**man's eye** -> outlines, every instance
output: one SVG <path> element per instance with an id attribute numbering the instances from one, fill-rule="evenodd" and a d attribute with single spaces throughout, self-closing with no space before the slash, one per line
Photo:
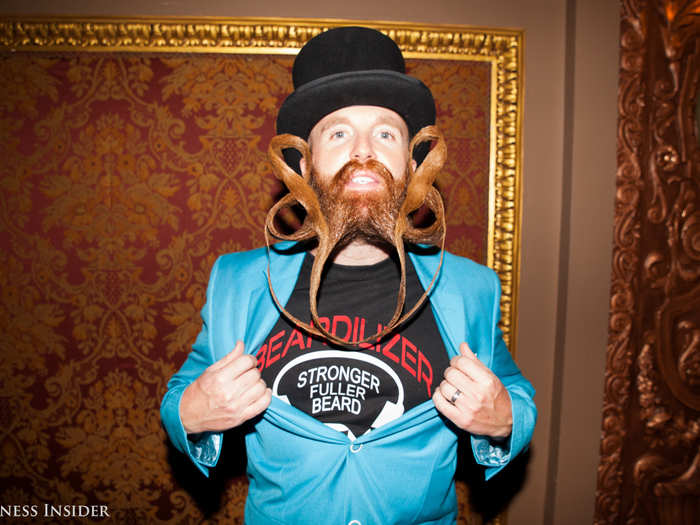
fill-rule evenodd
<path id="1" fill-rule="evenodd" d="M 332 132 L 331 137 L 331 139 L 339 139 L 344 137 L 345 136 L 345 132 L 341 130 L 336 131 Z"/>
<path id="2" fill-rule="evenodd" d="M 381 131 L 379 134 L 381 139 L 393 139 L 394 137 L 393 133 L 392 133 L 389 131 Z"/>

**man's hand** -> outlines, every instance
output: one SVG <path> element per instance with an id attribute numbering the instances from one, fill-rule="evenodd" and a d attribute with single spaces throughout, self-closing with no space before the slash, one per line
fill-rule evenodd
<path id="1" fill-rule="evenodd" d="M 444 374 L 445 378 L 433 394 L 433 400 L 437 409 L 458 427 L 473 434 L 502 438 L 509 436 L 512 430 L 512 409 L 509 394 L 497 376 L 476 358 L 465 342 L 460 347 L 460 355 L 453 358 Z"/>
<path id="2" fill-rule="evenodd" d="M 197 433 L 205 431 L 223 431 L 237 426 L 263 412 L 271 402 L 271 391 L 262 379 L 256 367 L 255 357 L 243 353 L 244 343 L 239 340 L 233 350 L 227 355 L 207 368 L 183 393 L 180 404 L 180 418 L 187 433 Z"/>

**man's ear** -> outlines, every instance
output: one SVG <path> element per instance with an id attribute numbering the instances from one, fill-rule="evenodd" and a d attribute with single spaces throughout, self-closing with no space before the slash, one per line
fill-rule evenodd
<path id="1" fill-rule="evenodd" d="M 299 164 L 302 175 L 304 173 L 306 169 L 306 164 L 305 159 L 302 155 L 302 157 L 299 161 Z"/>
<path id="2" fill-rule="evenodd" d="M 411 171 L 414 173 L 417 167 L 417 161 L 415 159 L 411 159 Z"/>

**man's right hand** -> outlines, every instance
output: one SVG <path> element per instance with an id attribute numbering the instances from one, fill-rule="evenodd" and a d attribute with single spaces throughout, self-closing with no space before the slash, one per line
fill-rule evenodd
<path id="1" fill-rule="evenodd" d="M 237 426 L 263 412 L 271 402 L 271 391 L 262 379 L 256 367 L 256 360 L 252 355 L 244 354 L 244 344 L 239 340 L 233 350 L 227 355 L 207 368 L 198 378 L 184 390 L 180 403 L 180 418 L 187 433 L 197 433 L 207 431 L 224 431 Z"/>

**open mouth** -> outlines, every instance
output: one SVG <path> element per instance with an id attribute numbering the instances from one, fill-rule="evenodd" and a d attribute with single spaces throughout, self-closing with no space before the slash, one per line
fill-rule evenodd
<path id="1" fill-rule="evenodd" d="M 357 175 L 353 177 L 352 176 L 351 181 L 353 184 L 364 185 L 378 182 L 373 178 L 368 176 L 362 175 Z"/>
<path id="2" fill-rule="evenodd" d="M 355 173 L 354 172 L 345 185 L 346 189 L 363 191 L 361 190 L 368 190 L 380 187 L 383 183 L 380 177 L 368 170 L 360 170 Z"/>

